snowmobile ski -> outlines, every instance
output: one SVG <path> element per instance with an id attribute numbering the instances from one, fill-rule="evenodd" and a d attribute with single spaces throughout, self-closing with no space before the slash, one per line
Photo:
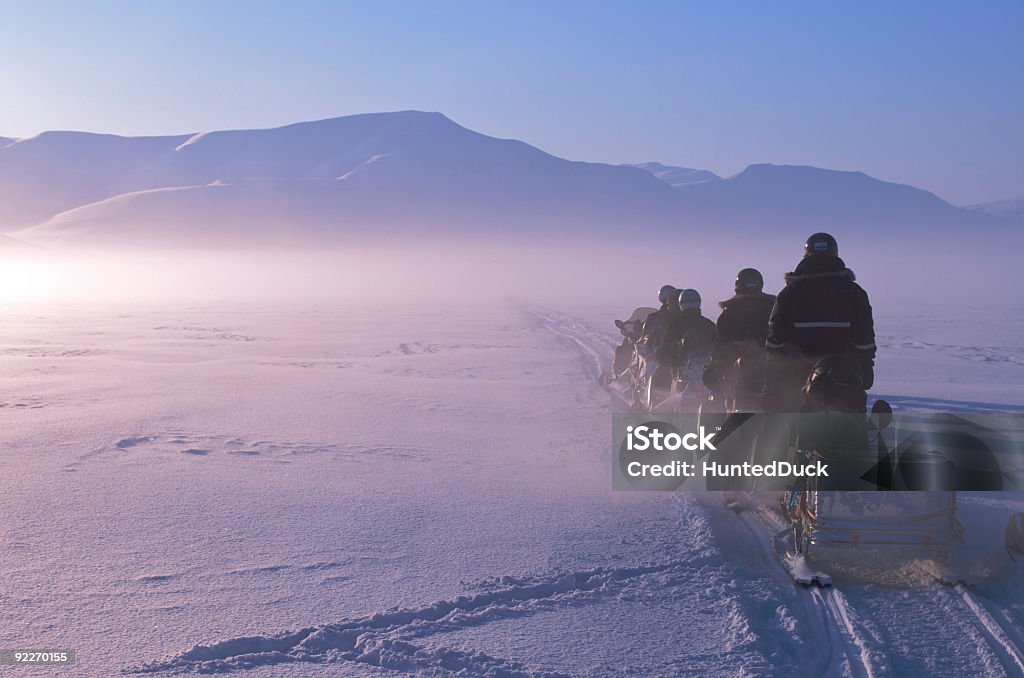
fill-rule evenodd
<path id="1" fill-rule="evenodd" d="M 795 583 L 804 587 L 818 587 L 823 588 L 832 586 L 832 578 L 828 574 L 816 569 L 807 562 L 806 558 L 802 555 L 787 554 L 782 561 L 784 566 L 790 574 Z"/>

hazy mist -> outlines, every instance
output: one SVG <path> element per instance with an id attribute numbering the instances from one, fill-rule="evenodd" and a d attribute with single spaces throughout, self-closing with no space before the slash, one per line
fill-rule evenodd
<path id="1" fill-rule="evenodd" d="M 433 308 L 514 300 L 567 307 L 629 308 L 655 303 L 658 288 L 664 284 L 695 288 L 702 294 L 707 315 L 717 316 L 716 302 L 730 296 L 736 271 L 747 266 L 761 269 L 766 281 L 765 291 L 774 293 L 784 286 L 783 276 L 801 259 L 802 243 L 766 238 L 707 237 L 699 242 L 689 238 L 642 239 L 595 243 L 582 238 L 567 239 L 436 241 L 419 240 L 401 244 L 372 244 L 316 250 L 217 250 L 171 251 L 111 250 L 99 252 L 18 251 L 0 254 L 0 304 L 218 302 L 377 307 L 412 304 Z M 1019 307 L 1022 276 L 1011 251 L 999 252 L 998 243 L 977 245 L 972 252 L 961 246 L 888 242 L 883 246 L 840 237 L 841 254 L 878 308 L 911 309 L 916 302 L 949 303 L 952 315 L 959 304 Z"/>

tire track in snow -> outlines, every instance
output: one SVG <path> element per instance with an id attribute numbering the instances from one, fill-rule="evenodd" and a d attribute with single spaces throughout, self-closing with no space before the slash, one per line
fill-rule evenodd
<path id="1" fill-rule="evenodd" d="M 603 602 L 624 585 L 644 576 L 698 568 L 702 563 L 698 560 L 613 568 L 600 567 L 580 572 L 528 579 L 510 586 L 438 602 L 419 608 L 395 609 L 360 618 L 273 635 L 237 637 L 207 645 L 197 645 L 177 655 L 132 669 L 127 673 L 201 673 L 224 672 L 281 664 L 302 662 L 320 664 L 350 662 L 409 672 L 430 672 L 438 675 L 509 676 L 541 676 L 551 678 L 565 674 L 531 670 L 520 662 L 443 648 L 429 649 L 413 644 L 410 640 L 504 619 L 529 616 L 547 610 Z"/>
<path id="2" fill-rule="evenodd" d="M 611 333 L 603 334 L 591 329 L 571 316 L 546 309 L 525 306 L 522 310 L 535 320 L 544 329 L 577 352 L 582 360 L 585 374 L 595 383 L 600 379 L 609 356 L 613 355 L 617 342 L 613 341 Z M 623 408 L 632 409 L 633 403 L 617 390 L 607 387 L 602 390 L 615 400 Z"/>
<path id="3" fill-rule="evenodd" d="M 771 574 L 783 591 L 791 589 L 796 593 L 792 579 L 778 561 L 768 539 L 768 536 L 764 529 L 745 512 L 737 513 L 738 520 L 747 530 L 762 568 Z M 825 676 L 832 662 L 833 650 L 828 636 L 823 633 L 815 609 L 802 597 L 797 600 L 802 610 L 799 619 L 804 631 L 812 637 L 804 639 L 812 647 L 828 647 L 828 655 L 813 654 L 807 658 L 813 669 L 805 675 Z"/>
<path id="4" fill-rule="evenodd" d="M 877 646 L 877 641 L 871 639 L 841 591 L 833 586 L 827 589 L 813 588 L 810 592 L 818 606 L 822 609 L 829 624 L 830 634 L 837 633 L 838 637 L 832 644 L 842 646 L 845 661 L 842 665 L 843 673 L 866 678 L 891 675 L 891 668 L 885 655 Z"/>
<path id="5" fill-rule="evenodd" d="M 831 655 L 828 665 L 820 675 L 850 675 L 858 677 L 872 678 L 892 675 L 891 662 L 881 646 L 881 640 L 865 626 L 861 616 L 850 604 L 847 598 L 834 583 L 828 588 L 811 587 L 805 588 L 797 586 L 790 578 L 799 595 L 809 596 L 818 615 L 825 624 Z M 783 530 L 788 528 L 781 518 L 766 507 L 761 507 L 756 512 L 759 522 L 770 530 Z M 776 555 L 773 559 L 776 568 L 789 578 L 789 574 Z M 774 537 L 762 531 L 770 540 Z"/>
<path id="6" fill-rule="evenodd" d="M 602 372 L 603 366 L 614 347 L 614 343 L 590 329 L 571 316 L 546 309 L 529 307 L 524 310 L 541 324 L 543 328 L 565 342 L 573 346 L 583 359 L 587 376 L 596 381 Z"/>
<path id="7" fill-rule="evenodd" d="M 1024 675 L 1024 653 L 1021 649 L 1024 645 L 1024 635 L 1012 620 L 1004 609 L 997 607 L 979 596 L 975 596 L 961 583 L 957 583 L 950 589 L 944 589 L 958 600 L 973 616 L 979 629 L 1000 661 L 1009 676 L 1016 675 Z"/>
<path id="8" fill-rule="evenodd" d="M 812 648 L 828 647 L 827 655 L 813 653 L 808 659 L 813 667 L 807 675 L 827 676 L 842 675 L 869 678 L 891 675 L 890 664 L 876 642 L 863 627 L 844 595 L 835 586 L 824 589 L 813 587 L 805 589 L 795 584 L 789 573 L 779 560 L 771 543 L 773 536 L 768 532 L 779 525 L 766 517 L 763 510 L 756 512 L 756 518 L 745 511 L 737 514 L 741 522 L 746 526 L 764 567 L 771 571 L 782 587 L 793 590 L 803 611 L 801 622 L 812 637 L 806 640 Z"/>
<path id="9" fill-rule="evenodd" d="M 834 636 L 833 646 L 842 646 L 847 662 L 835 663 L 823 675 L 841 674 L 867 677 L 892 674 L 891 661 L 884 651 L 882 639 L 868 629 L 841 589 L 834 586 L 824 589 L 813 588 L 808 591 L 816 598 L 830 626 L 829 632 Z M 1014 621 L 1008 611 L 989 600 L 972 594 L 961 582 L 950 586 L 935 586 L 936 590 L 943 591 L 952 600 L 954 609 L 964 610 L 978 632 L 979 637 L 1002 666 L 1007 676 L 1024 675 L 1024 633 Z M 766 525 L 782 526 L 780 519 L 763 508 L 757 513 Z"/>
<path id="10" fill-rule="evenodd" d="M 1005 653 L 998 648 L 992 635 L 985 631 L 982 623 L 954 588 L 931 584 L 918 584 L 904 588 L 866 586 L 854 592 L 870 614 L 873 622 L 879 626 L 892 655 L 894 670 L 899 674 L 947 676 L 980 675 L 1022 675 Z"/>

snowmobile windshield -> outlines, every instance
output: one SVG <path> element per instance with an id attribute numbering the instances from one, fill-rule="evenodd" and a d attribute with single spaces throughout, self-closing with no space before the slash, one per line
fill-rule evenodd
<path id="1" fill-rule="evenodd" d="M 640 323 L 641 324 L 647 320 L 648 316 L 658 310 L 650 307 L 641 307 L 636 309 L 635 309 L 626 322 Z"/>

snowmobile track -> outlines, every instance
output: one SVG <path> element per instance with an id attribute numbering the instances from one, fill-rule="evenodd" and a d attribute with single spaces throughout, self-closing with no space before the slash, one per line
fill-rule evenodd
<path id="1" fill-rule="evenodd" d="M 540 322 L 546 329 L 557 337 L 572 345 L 585 361 L 587 373 L 596 380 L 600 374 L 607 355 L 614 349 L 614 345 L 606 338 L 587 328 L 577 320 L 570 316 L 545 309 L 527 307 L 526 311 Z"/>
<path id="2" fill-rule="evenodd" d="M 956 607 L 964 611 L 1001 665 L 1007 676 L 1024 675 L 1024 631 L 1009 611 L 986 598 L 972 593 L 961 583 L 945 584 L 940 583 L 935 586 L 952 599 Z M 841 668 L 843 673 L 858 676 L 889 675 L 891 671 L 888 660 L 881 657 L 881 650 L 869 638 L 870 634 L 858 630 L 855 614 L 842 591 L 833 585 L 827 588 L 811 587 L 805 588 L 822 608 L 829 623 L 830 633 L 839 632 L 833 639 L 833 647 L 839 643 L 844 649 L 849 664 L 840 667 L 833 664 L 827 675 Z M 756 512 L 762 524 L 770 530 L 781 525 L 780 519 L 763 507 Z"/>
<path id="3" fill-rule="evenodd" d="M 843 668 L 848 670 L 852 675 L 871 678 L 892 673 L 887 663 L 876 657 L 880 652 L 855 621 L 854 614 L 846 598 L 839 589 L 832 586 L 825 589 L 815 587 L 809 590 L 816 603 L 823 611 L 829 623 L 829 633 L 834 636 L 833 647 L 838 642 L 842 648 L 846 659 Z"/>
<path id="4" fill-rule="evenodd" d="M 510 579 L 508 583 L 416 608 L 393 608 L 365 616 L 273 635 L 242 636 L 195 646 L 182 653 L 126 670 L 130 674 L 226 673 L 256 668 L 299 663 L 327 665 L 354 664 L 393 670 L 408 674 L 438 675 L 502 676 L 509 678 L 556 678 L 567 674 L 530 668 L 517 661 L 443 647 L 431 649 L 413 641 L 488 623 L 529 616 L 557 609 L 606 602 L 614 590 L 649 576 L 691 569 L 694 564 L 682 561 L 611 568 L 601 567 L 571 573 L 557 572 L 521 579 Z"/>
<path id="5" fill-rule="evenodd" d="M 1024 645 L 1024 632 L 1017 625 L 1004 609 L 1000 608 L 981 596 L 975 596 L 960 582 L 950 586 L 941 587 L 970 613 L 976 624 L 1009 676 L 1016 675 L 1024 675 L 1024 653 L 1021 649 Z"/>
<path id="6" fill-rule="evenodd" d="M 747 510 L 736 514 L 748 529 L 762 561 L 783 585 L 791 587 L 804 611 L 805 626 L 816 636 L 807 641 L 811 646 L 828 647 L 828 655 L 820 658 L 811 674 L 822 676 L 848 675 L 860 678 L 872 678 L 891 674 L 888 659 L 857 621 L 856 615 L 840 590 L 833 585 L 827 588 L 798 586 L 792 579 L 790 574 L 779 560 L 771 544 L 772 532 L 777 525 L 759 511 L 753 515 Z"/>
<path id="7" fill-rule="evenodd" d="M 593 379 L 594 383 L 599 383 L 607 360 L 614 350 L 615 344 L 611 339 L 611 334 L 603 335 L 587 327 L 571 316 L 546 309 L 534 307 L 525 307 L 524 311 L 535 319 L 543 328 L 568 345 L 580 355 L 587 375 Z M 603 390 L 610 395 L 626 409 L 632 409 L 632 404 L 622 394 L 612 388 L 602 385 Z"/>

